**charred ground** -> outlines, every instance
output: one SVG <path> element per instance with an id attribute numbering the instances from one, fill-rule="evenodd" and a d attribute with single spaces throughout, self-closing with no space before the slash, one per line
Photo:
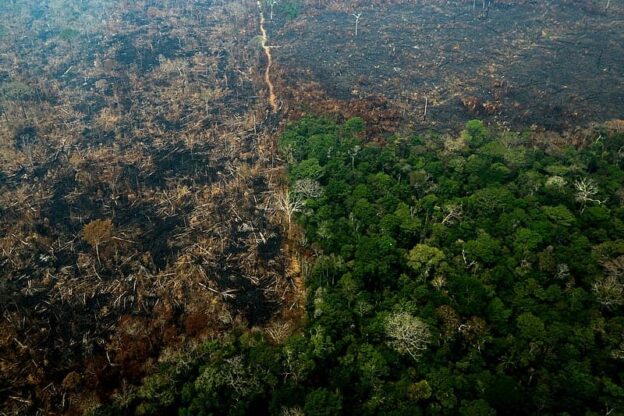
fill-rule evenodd
<path id="1" fill-rule="evenodd" d="M 159 358 L 181 360 L 203 340 L 222 336 L 237 328 L 262 327 L 275 343 L 282 342 L 300 321 L 301 287 L 297 287 L 299 264 L 289 246 L 293 236 L 284 218 L 285 184 L 282 165 L 275 149 L 274 134 L 282 119 L 294 119 L 305 113 L 324 112 L 342 119 L 357 115 L 367 120 L 370 138 L 381 141 L 397 129 L 454 131 L 469 118 L 479 117 L 507 127 L 561 129 L 622 116 L 624 79 L 619 63 L 624 60 L 621 5 L 614 1 L 608 10 L 602 2 L 494 2 L 486 13 L 468 2 L 405 2 L 281 1 L 267 26 L 274 63 L 273 81 L 278 91 L 280 114 L 269 114 L 256 2 L 96 1 L 29 1 L 0 3 L 0 192 L 0 409 L 10 414 L 86 414 L 114 396 L 121 397 L 158 367 Z M 362 12 L 358 37 L 353 36 L 353 12 Z"/>
<path id="2" fill-rule="evenodd" d="M 287 325 L 297 313 L 297 296 L 276 195 L 281 192 L 280 169 L 275 156 L 263 93 L 261 49 L 257 43 L 257 6 L 240 4 L 128 2 L 83 2 L 79 4 L 52 1 L 2 5 L 4 18 L 0 47 L 1 147 L 0 196 L 0 293 L 2 318 L 0 324 L 0 408 L 9 413 L 84 413 L 127 383 L 137 383 L 155 367 L 160 354 L 192 348 L 198 341 L 227 333 L 234 327 Z"/>
<path id="3" fill-rule="evenodd" d="M 289 21 L 278 21 L 271 27 L 273 40 L 277 46 L 275 55 L 290 84 L 307 80 L 315 82 L 328 98 L 344 102 L 369 99 L 373 96 L 389 101 L 392 108 L 399 110 L 404 122 L 411 122 L 415 126 L 442 130 L 459 128 L 470 118 L 478 117 L 519 130 L 533 124 L 552 130 L 562 131 L 578 125 L 620 117 L 624 109 L 624 75 L 620 64 L 624 59 L 624 36 L 619 28 L 624 22 L 623 10 L 615 6 L 605 10 L 605 2 L 494 2 L 485 12 L 480 1 L 474 9 L 472 2 L 412 2 L 403 4 L 353 4 L 322 8 Z M 361 12 L 358 36 L 354 36 L 354 12 Z"/>

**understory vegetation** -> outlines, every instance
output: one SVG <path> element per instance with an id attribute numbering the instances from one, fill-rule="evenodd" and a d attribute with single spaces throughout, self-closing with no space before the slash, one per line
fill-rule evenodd
<path id="1" fill-rule="evenodd" d="M 579 146 L 534 143 L 533 135 L 488 131 L 480 121 L 470 121 L 459 137 L 393 137 L 382 143 L 366 141 L 362 119 L 353 118 L 341 124 L 309 116 L 288 127 L 278 143 L 288 167 L 289 192 L 284 199 L 292 220 L 291 238 L 298 240 L 306 261 L 303 266 L 307 291 L 307 320 L 302 329 L 281 343 L 269 340 L 260 330 L 241 329 L 161 361 L 159 372 L 146 378 L 142 386 L 117 395 L 115 405 L 100 413 L 206 415 L 211 414 L 370 415 L 615 414 L 623 410 L 624 305 L 624 134 L 597 130 L 590 140 Z"/>

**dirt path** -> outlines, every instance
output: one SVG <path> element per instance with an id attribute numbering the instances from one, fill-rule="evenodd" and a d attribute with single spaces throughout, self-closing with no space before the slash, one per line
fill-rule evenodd
<path id="1" fill-rule="evenodd" d="M 274 87 L 271 81 L 270 77 L 270 73 L 272 65 L 272 61 L 271 48 L 267 45 L 268 39 L 267 33 L 265 27 L 265 20 L 260 1 L 257 2 L 260 12 L 260 21 L 261 41 L 262 39 L 261 45 L 266 55 L 267 59 L 267 64 L 264 75 L 264 80 L 267 85 L 269 92 L 269 101 L 271 108 L 273 112 L 277 112 L 277 99 L 274 91 Z"/>

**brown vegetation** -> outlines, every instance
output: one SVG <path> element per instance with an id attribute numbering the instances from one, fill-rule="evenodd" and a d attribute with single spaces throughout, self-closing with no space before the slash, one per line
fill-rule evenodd
<path id="1" fill-rule="evenodd" d="M 275 155 L 264 93 L 262 51 L 252 40 L 258 34 L 258 11 L 255 2 L 204 6 L 189 2 L 146 8 L 142 2 L 127 2 L 125 8 L 104 1 L 90 12 L 106 20 L 66 18 L 62 5 L 55 3 L 41 18 L 53 25 L 69 21 L 76 30 L 49 34 L 45 42 L 31 42 L 26 33 L 28 15 L 11 15 L 14 32 L 7 38 L 0 38 L 0 53 L 10 51 L 0 63 L 2 121 L 0 137 L 0 407 L 8 413 L 81 413 L 93 408 L 128 383 L 137 383 L 154 369 L 158 356 L 169 349 L 190 348 L 200 339 L 217 337 L 236 327 L 267 327 L 277 343 L 295 328 L 300 311 L 297 271 L 292 269 L 290 250 L 283 237 L 286 224 L 272 194 L 282 188 L 279 161 Z"/>

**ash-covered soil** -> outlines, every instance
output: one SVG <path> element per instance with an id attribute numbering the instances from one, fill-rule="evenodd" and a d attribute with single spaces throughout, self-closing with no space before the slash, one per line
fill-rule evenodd
<path id="1" fill-rule="evenodd" d="M 485 12 L 479 2 L 474 10 L 471 3 L 440 5 L 389 5 L 383 8 L 365 8 L 349 11 L 318 10 L 289 22 L 276 20 L 271 27 L 276 59 L 291 86 L 306 80 L 318 82 L 330 99 L 347 100 L 366 98 L 372 95 L 384 97 L 400 108 L 406 120 L 422 125 L 427 104 L 426 126 L 442 129 L 459 126 L 468 119 L 478 117 L 520 129 L 532 124 L 558 130 L 585 123 L 620 118 L 624 112 L 624 52 L 624 15 L 613 7 L 606 11 L 598 4 L 586 6 L 570 5 L 519 4 L 515 5 L 494 4 Z M 357 38 L 354 32 L 355 19 L 351 12 L 361 12 Z"/>

